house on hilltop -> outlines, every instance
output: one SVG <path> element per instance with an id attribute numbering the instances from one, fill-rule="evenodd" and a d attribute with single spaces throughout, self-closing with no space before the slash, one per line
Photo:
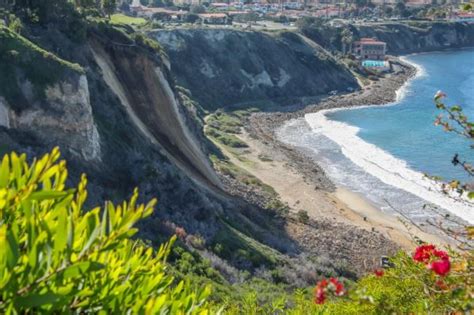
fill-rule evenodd
<path id="1" fill-rule="evenodd" d="M 357 58 L 365 60 L 384 60 L 386 53 L 386 43 L 378 40 L 374 38 L 361 38 L 360 40 L 356 41 L 352 44 L 352 52 Z"/>

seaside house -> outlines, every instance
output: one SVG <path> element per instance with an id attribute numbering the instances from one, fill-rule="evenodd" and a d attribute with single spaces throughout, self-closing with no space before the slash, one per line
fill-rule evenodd
<path id="1" fill-rule="evenodd" d="M 358 58 L 364 60 L 384 60 L 386 52 L 386 43 L 378 40 L 374 38 L 362 38 L 359 40 L 354 42 L 352 46 L 352 53 Z"/>
<path id="2" fill-rule="evenodd" d="M 456 22 L 460 22 L 467 23 L 471 24 L 474 23 L 474 13 L 468 12 L 458 12 L 458 13 L 454 15 L 451 19 L 451 21 Z"/>

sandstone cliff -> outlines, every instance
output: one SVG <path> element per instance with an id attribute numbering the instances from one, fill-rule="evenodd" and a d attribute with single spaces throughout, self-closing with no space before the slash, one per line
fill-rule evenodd
<path id="1" fill-rule="evenodd" d="M 96 125 L 93 118 L 87 78 L 80 67 L 69 63 L 51 54 L 46 54 L 42 49 L 23 38 L 15 35 L 6 28 L 1 28 L 0 33 L 0 69 L 2 73 L 0 95 L 0 125 L 11 130 L 20 130 L 37 138 L 43 145 L 50 146 L 58 145 L 65 148 L 76 157 L 88 161 L 97 161 L 101 159 L 100 139 Z"/>

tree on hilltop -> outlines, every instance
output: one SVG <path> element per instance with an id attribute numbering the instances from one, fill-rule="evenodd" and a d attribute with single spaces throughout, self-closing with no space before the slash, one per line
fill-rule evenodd
<path id="1" fill-rule="evenodd" d="M 110 20 L 111 13 L 112 15 L 116 10 L 117 5 L 116 0 L 102 0 L 102 8 L 104 12 Z"/>

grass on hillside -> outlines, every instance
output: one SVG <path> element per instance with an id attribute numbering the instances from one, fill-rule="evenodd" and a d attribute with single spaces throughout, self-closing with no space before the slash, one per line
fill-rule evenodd
<path id="1" fill-rule="evenodd" d="M 123 14 L 115 14 L 111 16 L 111 22 L 114 24 L 118 24 L 137 25 L 142 25 L 147 23 L 147 20 L 143 18 L 135 17 L 128 16 Z"/>
<path id="2" fill-rule="evenodd" d="M 206 118 L 206 123 L 207 125 L 205 131 L 206 135 L 223 144 L 232 148 L 244 148 L 248 147 L 246 143 L 240 140 L 235 134 L 239 134 L 241 129 L 243 126 L 243 122 L 245 118 L 251 115 L 251 113 L 259 110 L 254 108 L 250 108 L 245 110 L 238 110 L 231 112 L 227 112 L 217 111 Z"/>
<path id="3" fill-rule="evenodd" d="M 18 69 L 31 82 L 35 90 L 36 95 L 40 97 L 44 96 L 44 91 L 46 87 L 54 84 L 63 78 L 65 71 L 71 71 L 76 73 L 83 74 L 84 70 L 80 65 L 69 62 L 58 57 L 54 54 L 41 48 L 24 37 L 12 31 L 5 27 L 0 27 L 0 74 L 0 95 L 3 95 L 11 105 L 21 106 L 22 97 L 22 93 L 18 85 Z"/>

